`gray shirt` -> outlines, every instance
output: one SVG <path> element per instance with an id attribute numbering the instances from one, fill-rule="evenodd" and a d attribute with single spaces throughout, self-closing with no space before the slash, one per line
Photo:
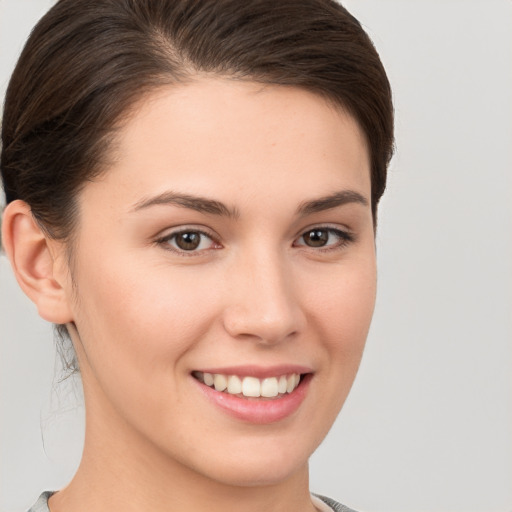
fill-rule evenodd
<path id="1" fill-rule="evenodd" d="M 28 512 L 49 512 L 48 501 L 49 497 L 55 492 L 47 491 L 42 493 L 37 502 L 30 508 Z M 355 511 L 329 498 L 319 495 L 313 495 L 318 498 L 324 503 L 328 505 L 334 512 L 355 512 Z"/>

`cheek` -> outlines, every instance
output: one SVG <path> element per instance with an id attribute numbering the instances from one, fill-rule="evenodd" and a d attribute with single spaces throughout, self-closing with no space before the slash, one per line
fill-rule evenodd
<path id="1" fill-rule="evenodd" d="M 363 264 L 359 261 L 353 265 L 343 265 L 331 272 L 329 278 L 322 279 L 318 286 L 308 293 L 311 332 L 315 335 L 314 339 L 319 371 L 316 376 L 315 389 L 316 416 L 313 442 L 319 444 L 331 427 L 344 404 L 358 371 L 374 309 L 376 286 L 376 274 L 374 261 L 370 258 Z"/>
<path id="2" fill-rule="evenodd" d="M 333 272 L 323 287 L 318 287 L 315 292 L 310 292 L 311 309 L 315 317 L 315 322 L 320 325 L 325 334 L 324 339 L 332 349 L 351 351 L 362 350 L 367 335 L 374 309 L 376 290 L 376 272 L 374 262 L 370 259 L 367 263 L 343 267 L 337 272 Z"/>
<path id="3" fill-rule="evenodd" d="M 344 403 L 355 378 L 360 364 L 374 309 L 376 288 L 376 272 L 374 258 L 370 258 L 355 261 L 353 265 L 343 265 L 331 276 L 322 293 L 317 293 L 310 299 L 315 301 L 314 311 L 315 317 L 311 320 L 317 328 L 320 338 L 318 345 L 323 352 L 323 371 L 318 374 L 319 383 L 321 388 L 328 391 L 321 397 L 325 402 L 326 415 L 332 423 Z"/>
<path id="4" fill-rule="evenodd" d="M 174 397 L 175 407 L 180 407 L 182 379 L 176 379 L 177 375 L 185 375 L 187 355 L 198 344 L 216 316 L 213 310 L 215 305 L 211 283 L 200 284 L 190 273 L 170 272 L 168 268 L 151 268 L 116 259 L 116 265 L 104 260 L 78 278 L 79 294 L 83 299 L 77 303 L 77 326 L 80 336 L 78 352 L 84 384 L 87 388 L 89 411 L 109 411 L 112 405 L 124 417 L 144 430 L 150 425 L 163 427 L 167 417 L 160 412 L 167 409 L 170 396 Z"/>
<path id="5" fill-rule="evenodd" d="M 95 266 L 89 266 L 77 275 L 78 293 L 81 298 L 76 304 L 76 322 L 85 347 L 89 352 L 89 358 L 124 361 L 140 369 L 140 373 L 149 371 L 158 365 L 169 365 L 191 346 L 207 330 L 213 315 L 212 311 L 215 306 L 214 287 L 203 279 L 199 272 L 173 272 L 166 266 L 141 265 L 137 260 L 117 258 L 97 259 Z"/>

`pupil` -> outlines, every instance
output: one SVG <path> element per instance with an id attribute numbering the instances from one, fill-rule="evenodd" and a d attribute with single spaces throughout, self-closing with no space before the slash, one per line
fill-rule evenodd
<path id="1" fill-rule="evenodd" d="M 200 242 L 200 234 L 192 232 L 185 233 L 180 233 L 176 238 L 176 243 L 179 248 L 185 250 L 191 250 L 195 249 L 199 246 Z"/>
<path id="2" fill-rule="evenodd" d="M 324 246 L 328 241 L 328 232 L 325 230 L 316 229 L 318 230 L 313 230 L 307 233 L 304 237 L 306 244 L 313 247 L 317 247 Z"/>

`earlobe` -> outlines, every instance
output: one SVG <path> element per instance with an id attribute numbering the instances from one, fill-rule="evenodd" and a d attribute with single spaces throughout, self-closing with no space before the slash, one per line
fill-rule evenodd
<path id="1" fill-rule="evenodd" d="M 69 277 L 62 269 L 62 256 L 56 249 L 58 243 L 50 241 L 33 217 L 30 207 L 23 201 L 17 200 L 10 203 L 4 210 L 2 228 L 2 241 L 16 278 L 20 286 L 28 297 L 34 302 L 41 317 L 50 322 L 60 324 L 64 324 L 73 321 L 67 290 Z"/>

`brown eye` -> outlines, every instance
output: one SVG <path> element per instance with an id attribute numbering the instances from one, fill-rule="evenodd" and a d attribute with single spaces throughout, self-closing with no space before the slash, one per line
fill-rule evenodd
<path id="1" fill-rule="evenodd" d="M 201 242 L 202 235 L 197 232 L 183 232 L 175 235 L 175 243 L 178 248 L 183 250 L 188 251 L 194 250 L 198 248 Z"/>
<path id="2" fill-rule="evenodd" d="M 314 229 L 309 231 L 303 235 L 304 244 L 311 247 L 322 247 L 326 245 L 329 241 L 329 231 L 325 229 Z"/>
<path id="3" fill-rule="evenodd" d="M 315 227 L 303 233 L 294 243 L 295 246 L 299 246 L 313 248 L 325 249 L 325 250 L 341 248 L 354 241 L 354 236 L 348 232 L 334 228 L 326 227 Z"/>
<path id="4" fill-rule="evenodd" d="M 189 253 L 190 255 L 202 253 L 207 250 L 220 248 L 219 244 L 213 240 L 211 236 L 201 231 L 195 230 L 184 230 L 182 231 L 174 232 L 156 241 L 165 248 L 179 254 Z"/>

